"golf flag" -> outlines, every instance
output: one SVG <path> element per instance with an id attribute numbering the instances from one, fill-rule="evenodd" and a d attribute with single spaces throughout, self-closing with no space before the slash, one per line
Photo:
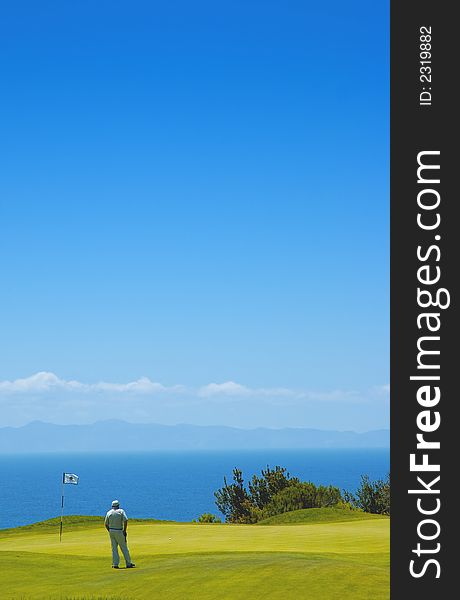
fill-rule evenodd
<path id="1" fill-rule="evenodd" d="M 63 483 L 66 484 L 72 484 L 77 485 L 80 477 L 75 474 L 68 473 L 64 473 L 63 476 Z"/>
<path id="2" fill-rule="evenodd" d="M 60 541 L 62 541 L 63 522 L 64 504 L 64 485 L 69 484 L 78 485 L 79 477 L 78 475 L 71 473 L 67 473 L 63 472 L 62 481 L 61 505 L 60 531 L 59 535 L 60 537 Z"/>

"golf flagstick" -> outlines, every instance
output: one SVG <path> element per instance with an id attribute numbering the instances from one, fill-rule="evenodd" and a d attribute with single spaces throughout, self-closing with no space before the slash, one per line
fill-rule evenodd
<path id="1" fill-rule="evenodd" d="M 63 473 L 62 480 L 61 502 L 61 507 L 60 528 L 60 533 L 59 535 L 60 539 L 60 543 L 62 540 L 63 520 L 64 500 L 64 487 L 65 473 Z"/>
<path id="2" fill-rule="evenodd" d="M 64 499 L 64 485 L 69 484 L 78 485 L 79 476 L 73 473 L 69 473 L 63 472 L 62 482 L 61 503 L 60 531 L 60 541 L 62 541 L 63 523 Z"/>

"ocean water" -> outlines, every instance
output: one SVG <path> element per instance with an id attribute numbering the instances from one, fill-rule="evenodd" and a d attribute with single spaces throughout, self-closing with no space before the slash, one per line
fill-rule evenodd
<path id="1" fill-rule="evenodd" d="M 367 474 L 372 478 L 384 477 L 389 471 L 389 449 L 331 450 L 292 450 L 191 452 L 103 453 L 10 455 L 0 455 L 0 528 L 15 527 L 58 516 L 60 512 L 62 475 L 64 471 L 77 474 L 81 478 L 78 485 L 65 485 L 65 514 L 105 515 L 113 499 L 118 498 L 130 517 L 190 521 L 204 512 L 211 512 L 220 516 L 214 502 L 213 492 L 222 486 L 224 475 L 230 480 L 233 467 L 241 468 L 246 480 L 268 465 L 286 467 L 291 475 L 319 484 L 334 485 L 342 489 L 356 490 L 362 474 Z"/>

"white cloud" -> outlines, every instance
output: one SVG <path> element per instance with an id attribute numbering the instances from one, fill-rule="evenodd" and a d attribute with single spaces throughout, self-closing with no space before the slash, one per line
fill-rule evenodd
<path id="1" fill-rule="evenodd" d="M 148 377 L 142 377 L 137 380 L 124 384 L 101 382 L 91 385 L 90 389 L 103 392 L 112 392 L 123 393 L 128 392 L 142 394 L 150 394 L 176 392 L 181 392 L 185 391 L 184 386 L 178 385 L 168 387 L 156 382 L 151 381 Z"/>
<path id="2" fill-rule="evenodd" d="M 232 381 L 229 381 L 221 384 L 213 383 L 200 387 L 198 391 L 198 395 L 202 397 L 209 397 L 217 395 L 240 396 L 245 396 L 251 393 L 251 389 L 247 387 Z"/>
<path id="3" fill-rule="evenodd" d="M 277 403 L 322 402 L 365 402 L 368 395 L 373 396 L 387 394 L 390 386 L 375 386 L 369 393 L 338 389 L 326 391 L 312 391 L 277 387 L 269 388 L 250 387 L 231 381 L 220 383 L 213 382 L 196 388 L 182 385 L 167 386 L 151 380 L 147 377 L 141 377 L 137 380 L 125 383 L 104 382 L 86 383 L 74 380 L 63 379 L 51 372 L 42 371 L 22 379 L 0 381 L 0 395 L 5 397 L 11 395 L 24 397 L 29 396 L 46 396 L 52 393 L 78 394 L 79 397 L 92 395 L 113 397 L 118 396 L 168 396 L 171 400 L 185 397 L 190 401 L 223 400 L 262 399 L 267 402 Z"/>
<path id="4" fill-rule="evenodd" d="M 120 393 L 151 394 L 169 392 L 178 392 L 183 391 L 183 386 L 174 386 L 168 387 L 153 381 L 146 377 L 142 377 L 137 380 L 131 382 L 119 384 L 120 383 L 98 382 L 93 384 L 83 383 L 78 381 L 61 379 L 52 372 L 40 372 L 22 379 L 0 381 L 0 393 L 5 394 L 22 394 L 29 393 L 40 394 L 52 391 L 85 392 L 107 392 Z"/>
<path id="5" fill-rule="evenodd" d="M 175 423 L 210 424 L 222 423 L 239 427 L 280 426 L 304 426 L 322 428 L 353 426 L 353 422 L 359 422 L 363 414 L 367 414 L 369 423 L 377 423 L 379 428 L 387 418 L 388 396 L 384 385 L 358 391 L 336 389 L 328 390 L 313 390 L 276 387 L 252 387 L 232 381 L 214 382 L 197 387 L 178 385 L 167 386 L 145 377 L 122 383 L 102 381 L 89 383 L 59 377 L 55 373 L 43 371 L 24 378 L 0 381 L 0 427 L 8 425 L 19 426 L 34 420 L 45 420 L 55 423 L 87 423 L 113 418 L 129 421 Z"/>
<path id="6" fill-rule="evenodd" d="M 252 388 L 230 381 L 219 384 L 213 383 L 203 386 L 198 389 L 198 395 L 201 397 L 226 396 L 239 397 L 244 396 L 261 397 L 265 397 L 269 396 L 274 397 L 295 397 L 300 398 L 303 393 L 292 389 L 284 388 Z"/>
<path id="7" fill-rule="evenodd" d="M 13 381 L 4 380 L 0 382 L 0 392 L 7 393 L 26 393 L 31 392 L 35 393 L 40 392 L 45 392 L 54 389 L 70 388 L 73 389 L 81 388 L 82 385 L 75 381 L 65 381 L 58 378 L 54 373 L 48 372 L 39 372 L 26 378 L 17 379 Z"/>

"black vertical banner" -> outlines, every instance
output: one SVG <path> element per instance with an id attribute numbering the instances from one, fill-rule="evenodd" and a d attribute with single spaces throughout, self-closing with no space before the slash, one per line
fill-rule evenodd
<path id="1" fill-rule="evenodd" d="M 454 189 L 454 179 L 460 171 L 457 165 L 458 152 L 454 146 L 458 129 L 457 105 L 454 90 L 459 86 L 459 69 L 456 63 L 458 34 L 454 16 L 455 2 L 395 1 L 391 5 L 391 359 L 391 473 L 392 479 L 391 534 L 391 599 L 445 599 L 459 596 L 457 576 L 460 572 L 459 553 L 455 543 L 459 526 L 460 499 L 457 490 L 460 477 L 456 460 L 460 435 L 455 409 L 459 401 L 456 378 L 460 376 L 459 352 L 455 345 L 458 332 L 458 242 L 460 235 L 455 213 L 460 203 L 458 191 Z"/>

